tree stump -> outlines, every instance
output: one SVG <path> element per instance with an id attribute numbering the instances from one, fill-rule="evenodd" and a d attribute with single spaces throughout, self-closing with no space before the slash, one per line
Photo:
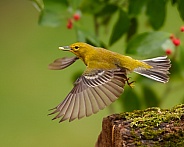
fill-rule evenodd
<path id="1" fill-rule="evenodd" d="M 155 107 L 144 110 L 136 110 L 132 112 L 127 112 L 120 114 L 114 114 L 107 117 L 103 119 L 102 126 L 102 130 L 100 134 L 96 143 L 95 147 L 135 147 L 139 146 L 150 147 L 184 147 L 184 105 L 178 105 L 171 109 L 162 109 Z"/>

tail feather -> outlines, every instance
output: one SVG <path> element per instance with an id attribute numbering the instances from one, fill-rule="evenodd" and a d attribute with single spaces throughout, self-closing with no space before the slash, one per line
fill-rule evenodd
<path id="1" fill-rule="evenodd" d="M 168 77 L 169 71 L 170 66 L 171 68 L 170 60 L 166 57 L 168 56 L 163 56 L 165 57 L 158 57 L 150 59 L 144 60 L 140 60 L 143 62 L 144 62 L 152 67 L 153 68 L 145 69 L 147 68 L 142 68 L 142 67 L 134 69 L 134 72 L 149 78 L 160 82 L 165 83 L 169 81 L 169 75 Z"/>

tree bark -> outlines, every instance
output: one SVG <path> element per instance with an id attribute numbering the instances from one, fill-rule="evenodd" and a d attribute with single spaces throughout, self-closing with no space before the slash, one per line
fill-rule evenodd
<path id="1" fill-rule="evenodd" d="M 158 147 L 184 147 L 184 104 L 178 105 L 171 109 L 162 109 L 154 107 L 155 108 L 149 108 L 145 110 L 136 110 L 132 112 L 127 112 L 120 114 L 114 114 L 107 117 L 103 119 L 102 126 L 102 130 L 94 147 L 135 147 L 139 146 Z"/>

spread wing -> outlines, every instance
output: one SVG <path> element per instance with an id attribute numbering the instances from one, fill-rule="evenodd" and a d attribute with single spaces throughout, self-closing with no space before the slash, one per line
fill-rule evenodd
<path id="1" fill-rule="evenodd" d="M 65 58 L 60 58 L 55 60 L 53 63 L 49 64 L 49 69 L 56 70 L 60 70 L 65 68 L 69 66 L 74 63 L 77 59 L 80 59 L 77 57 L 63 57 Z"/>
<path id="2" fill-rule="evenodd" d="M 123 86 L 124 87 L 126 79 L 126 69 L 116 69 L 112 70 L 95 70 L 89 73 L 85 73 L 80 77 L 79 77 L 75 83 L 74 87 L 64 100 L 64 101 L 59 104 L 51 114 L 59 113 L 52 119 L 56 119 L 61 117 L 63 118 L 59 121 L 61 122 L 68 119 L 71 121 L 77 118 L 79 119 L 86 116 L 89 116 L 95 113 L 109 105 L 114 101 L 119 98 L 119 97 L 122 93 L 124 90 Z"/>

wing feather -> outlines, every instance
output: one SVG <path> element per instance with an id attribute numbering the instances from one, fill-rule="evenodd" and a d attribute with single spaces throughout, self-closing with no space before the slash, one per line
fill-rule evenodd
<path id="1" fill-rule="evenodd" d="M 90 88 L 89 91 L 90 95 L 90 99 L 92 107 L 92 109 L 94 114 L 98 112 L 99 110 L 98 102 L 97 101 L 95 96 L 92 91 L 93 88 Z"/>
<path id="2" fill-rule="evenodd" d="M 76 94 L 74 94 L 73 96 L 72 94 L 71 101 L 70 101 L 68 106 L 67 109 L 65 109 L 64 114 L 61 120 L 59 121 L 61 122 L 70 118 L 71 117 L 74 105 L 75 104 Z"/>
<path id="3" fill-rule="evenodd" d="M 89 116 L 95 113 L 109 105 L 117 99 L 123 92 L 126 79 L 126 69 L 122 69 L 118 68 L 117 69 L 109 70 L 93 70 L 89 72 L 85 72 L 81 77 L 76 80 L 74 88 L 71 91 L 67 96 L 64 101 L 60 103 L 57 107 L 53 108 L 55 109 L 51 114 L 59 113 L 52 119 L 60 118 L 61 117 L 63 118 L 59 121 L 61 122 L 65 120 L 69 119 L 69 121 L 72 121 L 77 118 L 79 119 L 86 116 Z M 65 63 L 64 61 L 63 64 Z"/>
<path id="4" fill-rule="evenodd" d="M 79 92 L 79 100 L 80 98 L 79 103 L 79 110 L 77 111 L 79 111 L 78 115 L 78 119 L 79 119 L 86 116 L 86 106 L 84 98 L 84 95 L 82 91 L 80 94 Z"/>
<path id="5" fill-rule="evenodd" d="M 99 95 L 95 90 L 96 89 L 92 88 L 90 89 L 93 94 L 99 109 L 101 110 L 101 109 L 105 108 L 106 105 L 105 104 Z"/>
<path id="6" fill-rule="evenodd" d="M 88 95 L 88 90 L 90 89 L 86 89 L 83 93 L 84 93 L 84 97 L 86 108 L 86 116 L 88 116 L 92 115 L 93 111 L 92 113 L 92 108 Z"/>
<path id="7" fill-rule="evenodd" d="M 75 61 L 79 59 L 78 57 L 63 57 L 65 58 L 60 58 L 55 60 L 53 63 L 49 64 L 48 68 L 52 70 L 60 70 L 65 68 L 69 66 L 75 62 Z"/>
<path id="8" fill-rule="evenodd" d="M 104 87 L 114 95 L 114 97 L 118 98 L 117 97 L 122 93 L 120 91 L 119 93 L 116 89 L 116 87 L 111 87 L 110 85 L 110 81 L 108 84 L 104 84 Z"/>
<path id="9" fill-rule="evenodd" d="M 69 121 L 72 121 L 78 117 L 79 109 L 79 95 L 77 92 L 75 99 L 74 105 L 73 108 Z"/>
<path id="10" fill-rule="evenodd" d="M 106 106 L 110 105 L 112 102 L 111 101 L 107 96 L 102 90 L 101 86 L 97 86 L 99 87 L 94 87 L 94 88 L 98 94 L 99 94 Z"/>
<path id="11" fill-rule="evenodd" d="M 53 119 L 56 119 L 64 115 L 68 107 L 73 96 L 74 95 L 70 94 L 66 101 L 65 100 L 65 104 L 64 102 L 60 107 L 57 108 L 59 113 L 58 112 L 58 116 L 57 114 Z"/>
<path id="12" fill-rule="evenodd" d="M 110 91 L 104 86 L 100 86 L 102 91 L 103 91 L 110 101 L 111 103 L 115 101 L 118 97 L 117 97 Z"/>

